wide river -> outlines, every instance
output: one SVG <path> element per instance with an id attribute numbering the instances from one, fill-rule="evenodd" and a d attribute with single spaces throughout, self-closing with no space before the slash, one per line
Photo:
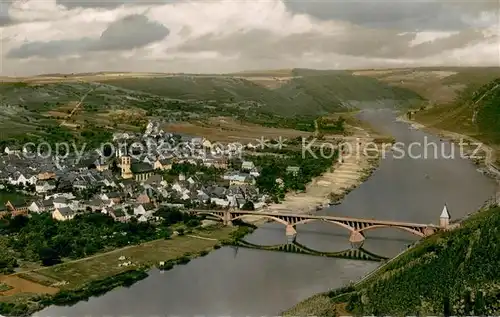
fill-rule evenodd
<path id="1" fill-rule="evenodd" d="M 225 247 L 164 273 L 152 269 L 149 277 L 128 288 L 118 288 L 102 296 L 67 307 L 49 307 L 35 315 L 39 316 L 203 316 L 275 316 L 312 295 L 332 289 L 358 279 L 378 266 L 378 263 L 238 248 Z M 470 161 L 460 158 L 459 148 L 455 148 L 455 158 L 444 158 L 451 153 L 451 145 L 434 136 L 409 128 L 408 124 L 395 121 L 395 114 L 387 110 L 364 112 L 362 117 L 377 128 L 383 129 L 405 145 L 402 149 L 407 155 L 396 157 L 389 151 L 372 177 L 346 197 L 342 204 L 323 210 L 323 214 L 438 224 L 443 205 L 447 203 L 452 219 L 462 217 L 476 210 L 495 193 L 497 183 L 476 171 L 476 167 Z M 350 248 L 347 231 L 325 223 L 311 223 L 298 226 L 297 241 L 313 249 L 324 251 L 338 251 Z M 386 256 L 394 256 L 415 239 L 410 234 L 390 229 L 381 229 L 368 233 L 364 247 L 368 251 Z M 282 244 L 287 240 L 282 225 L 270 223 L 255 231 L 247 240 L 262 245 Z M 432 141 L 437 145 L 437 156 L 434 150 Z"/>

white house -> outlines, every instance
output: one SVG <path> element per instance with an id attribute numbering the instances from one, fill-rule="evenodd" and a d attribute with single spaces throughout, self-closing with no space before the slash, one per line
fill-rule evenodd
<path id="1" fill-rule="evenodd" d="M 134 210 L 134 215 L 138 216 L 143 215 L 146 213 L 146 210 L 142 204 L 139 205 L 135 207 L 134 206 L 133 212 Z"/>
<path id="2" fill-rule="evenodd" d="M 253 184 L 255 183 L 255 179 L 251 176 L 249 174 L 241 173 L 228 173 L 223 176 L 223 179 L 228 180 L 230 181 L 230 185 L 236 185 Z"/>
<path id="3" fill-rule="evenodd" d="M 77 197 L 72 194 L 74 193 L 56 193 L 52 195 L 47 195 L 46 194 L 45 199 L 53 199 L 62 197 L 63 198 L 70 199 L 68 200 L 74 199 Z"/>
<path id="4" fill-rule="evenodd" d="M 255 168 L 255 166 L 253 162 L 251 161 L 244 161 L 241 166 L 242 171 L 243 170 L 247 170 L 249 171 Z"/>
<path id="5" fill-rule="evenodd" d="M 54 209 L 53 202 L 52 200 L 41 200 L 33 202 L 28 206 L 28 210 L 31 212 L 36 213 L 40 213 L 44 212 L 51 211 Z"/>
<path id="6" fill-rule="evenodd" d="M 36 184 L 35 189 L 37 193 L 44 193 L 52 190 L 56 188 L 55 181 L 51 180 L 45 180 L 41 181 L 37 181 Z"/>
<path id="7" fill-rule="evenodd" d="M 53 202 L 54 208 L 58 209 L 59 208 L 63 208 L 68 207 L 70 202 L 64 197 L 58 197 L 53 200 Z"/>
<path id="8" fill-rule="evenodd" d="M 19 185 L 33 185 L 37 182 L 37 178 L 38 177 L 34 176 L 25 175 L 20 172 L 16 172 L 13 176 L 9 177 L 8 181 L 10 184 L 18 186 Z"/>
<path id="9" fill-rule="evenodd" d="M 218 198 L 211 198 L 211 202 L 215 203 L 217 206 L 224 207 L 228 207 L 230 203 L 230 201 L 224 199 Z"/>
<path id="10" fill-rule="evenodd" d="M 154 218 L 153 213 L 153 211 L 146 211 L 146 213 L 140 216 L 138 219 L 139 222 L 146 222 L 153 218 Z"/>
<path id="11" fill-rule="evenodd" d="M 254 168 L 248 173 L 252 176 L 256 178 L 260 176 L 260 172 L 258 168 Z"/>
<path id="12" fill-rule="evenodd" d="M 12 146 L 7 146 L 6 148 L 5 146 L 4 153 L 5 153 L 9 155 L 12 154 L 19 154 L 22 152 L 19 149 L 19 148 Z"/>

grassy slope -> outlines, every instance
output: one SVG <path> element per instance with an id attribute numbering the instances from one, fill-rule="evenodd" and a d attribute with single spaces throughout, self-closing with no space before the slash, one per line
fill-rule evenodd
<path id="1" fill-rule="evenodd" d="M 14 83 L 0 83 L 0 140 L 4 140 L 14 136 L 18 136 L 27 133 L 39 135 L 45 134 L 39 129 L 44 126 L 54 126 L 59 124 L 56 116 L 49 115 L 50 110 L 58 112 L 57 116 L 65 117 L 68 113 L 82 97 L 86 95 L 84 106 L 78 111 L 78 115 L 85 114 L 81 121 L 85 119 L 91 120 L 97 124 L 98 120 L 94 112 L 86 110 L 90 108 L 98 109 L 99 113 L 104 113 L 113 108 L 127 109 L 132 102 L 139 105 L 141 101 L 128 99 L 127 93 L 114 87 L 110 87 L 83 82 L 63 82 L 59 83 L 36 84 Z"/>
<path id="2" fill-rule="evenodd" d="M 299 316 L 303 312 L 315 314 L 330 310 L 341 302 L 348 302 L 347 309 L 355 315 L 378 315 L 387 314 L 391 316 L 443 315 L 446 311 L 452 315 L 497 315 L 500 311 L 500 271 L 498 267 L 500 259 L 500 208 L 497 207 L 478 213 L 465 222 L 459 229 L 430 237 L 384 268 L 379 272 L 356 287 L 354 291 L 339 297 L 338 292 L 333 292 L 316 296 L 310 300 L 302 303 L 286 314 Z M 318 301 L 322 304 L 316 309 L 311 309 Z"/>
<path id="3" fill-rule="evenodd" d="M 407 68 L 384 70 L 360 70 L 351 72 L 359 75 L 376 78 L 379 80 L 392 86 L 405 88 L 416 92 L 428 100 L 432 104 L 436 104 L 440 105 L 452 102 L 465 87 L 476 88 L 496 78 L 500 77 L 500 67 L 422 67 L 420 68 Z"/>
<path id="4" fill-rule="evenodd" d="M 263 87 L 245 79 L 219 76 L 215 77 L 195 76 L 174 76 L 176 77 L 120 79 L 104 82 L 108 84 L 132 90 L 142 91 L 157 95 L 175 99 L 203 101 L 212 100 L 223 103 L 250 101 L 254 101 L 262 105 L 271 105 L 275 112 L 287 110 L 290 100 L 284 96 L 275 93 Z"/>
<path id="5" fill-rule="evenodd" d="M 326 112 L 339 111 L 339 105 L 353 101 L 376 101 L 390 99 L 404 102 L 405 103 L 412 100 L 421 100 L 422 98 L 415 93 L 405 89 L 397 87 L 392 87 L 373 78 L 358 76 L 354 76 L 347 72 L 341 71 L 322 71 L 297 69 L 293 71 L 295 76 L 303 76 L 294 78 L 287 84 L 278 89 L 277 91 L 292 98 L 297 103 L 302 105 L 308 109 L 314 109 L 317 113 Z"/>
<path id="6" fill-rule="evenodd" d="M 344 109 L 342 103 L 350 100 L 365 101 L 372 101 L 386 99 L 406 100 L 411 99 L 421 99 L 421 97 L 411 91 L 395 87 L 391 87 L 372 78 L 353 76 L 347 72 L 323 70 L 294 69 L 291 74 L 293 78 L 281 87 L 275 90 L 268 89 L 243 78 L 235 78 L 228 76 L 182 76 L 154 78 L 117 79 L 104 82 L 108 84 L 130 89 L 143 91 L 171 98 L 186 100 L 215 100 L 219 102 L 229 102 L 256 101 L 263 107 L 263 111 L 270 111 L 282 115 L 307 114 L 321 114 Z"/>
<path id="7" fill-rule="evenodd" d="M 433 107 L 417 113 L 415 119 L 429 126 L 464 134 L 474 137 L 484 142 L 496 145 L 500 143 L 500 79 L 496 79 L 476 89 L 471 88 L 467 89 L 457 98 L 455 102 L 447 105 Z M 471 122 L 475 111 L 477 111 L 476 123 Z"/>

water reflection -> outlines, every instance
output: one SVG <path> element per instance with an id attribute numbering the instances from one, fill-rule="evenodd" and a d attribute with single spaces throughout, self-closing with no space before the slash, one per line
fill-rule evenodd
<path id="1" fill-rule="evenodd" d="M 338 253 L 352 248 L 349 238 L 349 231 L 336 225 L 329 223 L 319 221 L 300 225 L 296 227 L 297 235 L 295 241 L 308 248 L 320 253 Z M 391 257 L 397 254 L 419 239 L 419 238 L 408 232 L 392 228 L 381 228 L 376 230 L 365 232 L 366 239 L 363 244 L 363 248 L 383 258 Z M 283 245 L 289 243 L 285 234 L 285 227 L 277 223 L 267 223 L 245 238 L 245 241 L 254 245 L 266 247 L 270 246 Z"/>
<path id="2" fill-rule="evenodd" d="M 354 246 L 348 249 L 336 252 L 324 252 L 312 249 L 296 241 L 286 243 L 277 245 L 267 246 L 254 244 L 244 240 L 240 240 L 233 248 L 236 255 L 239 247 L 243 247 L 253 249 L 284 252 L 302 254 L 314 256 L 320 256 L 336 258 L 371 261 L 379 261 L 386 260 L 387 258 L 371 252 L 361 247 L 358 248 Z"/>

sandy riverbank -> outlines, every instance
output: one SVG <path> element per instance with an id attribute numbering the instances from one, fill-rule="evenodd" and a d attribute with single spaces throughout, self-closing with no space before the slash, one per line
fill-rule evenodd
<path id="1" fill-rule="evenodd" d="M 262 212 L 301 213 L 312 213 L 321 207 L 327 207 L 331 201 L 330 196 L 332 192 L 336 197 L 339 202 L 345 195 L 358 186 L 365 180 L 376 167 L 378 161 L 371 158 L 363 153 L 354 153 L 346 157 L 342 163 L 336 162 L 329 171 L 318 177 L 306 186 L 306 191 L 298 193 L 291 192 L 286 194 L 285 199 L 281 204 L 271 204 L 261 210 Z M 358 147 L 363 149 L 363 145 L 373 140 L 367 132 L 362 130 L 351 138 L 351 148 L 356 149 L 356 136 L 361 143 Z M 255 221 L 248 219 L 255 224 L 260 224 L 263 220 L 256 217 Z"/>
<path id="2" fill-rule="evenodd" d="M 343 163 L 337 163 L 333 165 L 331 170 L 318 177 L 306 186 L 306 191 L 301 193 L 288 193 L 285 198 L 284 202 L 280 204 L 272 204 L 266 207 L 265 211 L 278 212 L 309 213 L 315 211 L 317 207 L 322 207 L 327 206 L 330 201 L 329 195 L 333 193 L 338 197 L 340 197 L 361 184 L 362 180 L 366 177 L 367 171 L 373 167 L 373 163 L 369 161 L 368 157 L 360 153 L 360 156 L 352 155 L 346 158 Z M 365 143 L 369 140 L 365 139 L 360 142 Z M 355 140 L 351 146 L 355 147 Z"/>

